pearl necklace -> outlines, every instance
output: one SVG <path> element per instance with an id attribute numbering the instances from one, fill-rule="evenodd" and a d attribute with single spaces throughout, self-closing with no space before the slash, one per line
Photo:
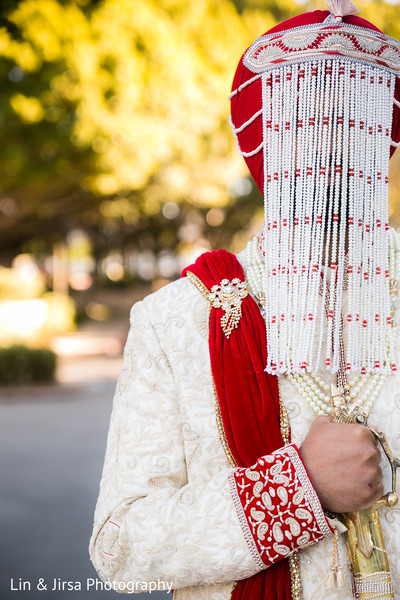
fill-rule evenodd
<path id="1" fill-rule="evenodd" d="M 246 247 L 246 278 L 249 290 L 252 295 L 256 300 L 260 307 L 261 311 L 264 317 L 264 312 L 263 308 L 265 305 L 264 280 L 264 263 L 262 258 L 262 254 L 260 250 L 260 241 L 258 236 L 254 236 L 248 243 Z"/>
<path id="2" fill-rule="evenodd" d="M 316 415 L 326 415 L 332 413 L 332 408 L 328 391 L 330 387 L 320 376 L 314 373 L 306 373 L 302 375 L 298 374 L 287 374 L 289 380 L 307 402 Z M 383 374 L 369 375 L 362 376 L 358 374 L 343 387 L 344 393 L 344 397 L 346 401 L 357 398 L 357 402 L 369 409 L 373 406 L 380 394 L 387 376 Z"/>
<path id="3" fill-rule="evenodd" d="M 326 415 L 332 412 L 329 390 L 330 386 L 317 373 L 307 373 L 303 374 L 289 373 L 287 376 L 289 380 L 309 405 L 316 415 Z M 347 380 L 343 388 L 343 394 L 346 401 L 357 398 L 357 402 L 370 410 L 380 394 L 384 385 L 386 376 L 382 374 L 364 375 L 356 374 L 351 380 Z M 259 238 L 255 236 L 248 243 L 246 249 L 246 277 L 249 290 L 259 305 L 261 312 L 265 316 L 264 305 L 265 307 L 264 280 L 264 266 Z M 393 348 L 393 337 L 395 328 L 394 313 L 399 303 L 397 282 L 400 278 L 400 235 L 392 228 L 390 234 L 390 270 L 389 274 L 390 280 L 390 294 L 393 331 L 391 343 Z"/>

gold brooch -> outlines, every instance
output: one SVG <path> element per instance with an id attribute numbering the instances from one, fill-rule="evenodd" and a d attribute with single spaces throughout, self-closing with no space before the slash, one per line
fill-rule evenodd
<path id="1" fill-rule="evenodd" d="M 238 326 L 242 313 L 241 305 L 243 300 L 248 294 L 247 284 L 236 278 L 231 281 L 227 279 L 223 279 L 219 285 L 214 285 L 209 293 L 208 298 L 213 308 L 222 308 L 224 314 L 221 319 L 221 326 L 226 337 L 229 338 L 232 330 Z"/>

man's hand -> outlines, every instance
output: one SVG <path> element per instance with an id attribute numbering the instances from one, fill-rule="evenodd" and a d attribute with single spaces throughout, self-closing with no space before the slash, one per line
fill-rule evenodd
<path id="1" fill-rule="evenodd" d="M 333 423 L 328 416 L 322 416 L 317 418 L 300 448 L 300 452 L 323 508 L 328 511 L 335 513 L 343 513 L 363 510 L 373 505 L 383 494 L 382 472 L 380 466 L 380 454 L 375 436 L 364 426 L 356 424 L 341 424 Z"/>

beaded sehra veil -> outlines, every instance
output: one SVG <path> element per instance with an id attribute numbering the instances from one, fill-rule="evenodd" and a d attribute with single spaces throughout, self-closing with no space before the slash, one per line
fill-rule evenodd
<path id="1" fill-rule="evenodd" d="M 392 323 L 389 293 L 389 273 L 388 176 L 390 155 L 397 143 L 392 113 L 399 108 L 400 42 L 386 36 L 365 20 L 346 16 L 358 11 L 351 2 L 338 0 L 327 4 L 331 10 L 305 14 L 307 25 L 289 27 L 294 19 L 257 39 L 244 55 L 238 69 L 231 95 L 232 109 L 231 125 L 238 142 L 238 148 L 255 173 L 259 164 L 258 184 L 264 195 L 265 307 L 268 353 L 267 372 L 272 373 L 315 371 L 323 367 L 336 373 L 340 367 L 340 337 L 343 331 L 342 320 L 348 321 L 345 330 L 345 369 L 366 373 L 393 373 L 396 369 L 390 344 Z M 321 276 L 323 263 L 330 266 L 325 277 Z M 346 281 L 347 299 L 343 310 L 343 289 Z M 253 94 L 260 96 L 258 103 Z"/>

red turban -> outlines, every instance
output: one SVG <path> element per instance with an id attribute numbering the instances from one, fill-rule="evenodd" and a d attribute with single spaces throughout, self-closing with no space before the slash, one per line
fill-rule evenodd
<path id="1" fill-rule="evenodd" d="M 240 92 L 233 96 L 231 102 L 231 112 L 233 125 L 238 127 L 252 117 L 256 112 L 262 109 L 261 79 L 257 79 L 253 84 L 243 88 Z M 272 34 L 303 26 L 321 23 L 329 16 L 331 12 L 318 10 L 294 17 L 270 29 L 266 34 Z M 237 135 L 241 149 L 245 152 L 259 146 L 262 142 L 262 119 L 261 115 Z M 263 193 L 263 152 L 245 158 L 246 163 L 259 189 Z M 243 63 L 244 52 L 238 65 L 233 81 L 232 90 L 235 90 L 255 75 Z M 343 23 L 354 25 L 382 33 L 378 28 L 368 21 L 358 16 L 351 15 L 343 17 Z M 400 108 L 394 104 L 392 131 L 392 141 L 400 142 Z M 395 98 L 400 101 L 400 77 L 396 79 Z M 396 148 L 392 146 L 390 153 L 392 157 Z"/>

